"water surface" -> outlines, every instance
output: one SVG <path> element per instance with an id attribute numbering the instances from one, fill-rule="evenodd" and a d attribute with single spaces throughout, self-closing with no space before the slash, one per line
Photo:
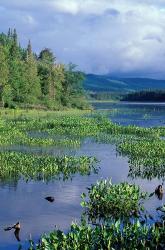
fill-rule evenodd
<path id="1" fill-rule="evenodd" d="M 139 178 L 133 180 L 128 177 L 129 166 L 127 157 L 123 157 L 116 154 L 116 150 L 114 145 L 93 142 L 92 140 L 87 139 L 82 142 L 81 148 L 74 148 L 70 149 L 54 147 L 27 147 L 15 145 L 10 148 L 13 150 L 27 152 L 32 151 L 38 154 L 62 155 L 67 154 L 78 156 L 83 155 L 95 156 L 100 161 L 98 164 L 99 170 L 98 174 L 93 174 L 86 176 L 75 175 L 70 179 L 66 181 L 58 180 L 48 183 L 31 181 L 27 183 L 22 180 L 4 182 L 0 180 L 0 195 L 1 199 L 0 206 L 0 250 L 13 250 L 18 249 L 18 243 L 11 231 L 5 232 L 3 228 L 20 220 L 22 226 L 20 236 L 22 245 L 25 246 L 27 241 L 31 236 L 36 241 L 42 233 L 55 229 L 55 225 L 62 230 L 67 230 L 72 221 L 79 220 L 82 210 L 80 203 L 81 199 L 80 197 L 81 193 L 86 191 L 86 187 L 88 187 L 93 183 L 102 178 L 111 178 L 113 183 L 117 183 L 127 181 L 139 184 L 143 191 L 153 192 L 158 184 L 162 181 L 156 178 L 151 181 Z M 100 103 L 94 105 L 98 109 L 105 110 L 110 118 L 115 122 L 126 125 L 132 124 L 146 127 L 155 126 L 162 126 L 165 121 L 165 104 L 114 104 Z M 157 217 L 159 214 L 155 209 L 165 203 L 165 197 L 160 201 L 154 195 L 146 204 L 147 209 Z M 55 196 L 55 203 L 50 203 L 43 198 L 47 196 Z"/>
<path id="2" fill-rule="evenodd" d="M 116 103 L 108 102 L 101 103 L 99 102 L 95 102 L 97 103 L 93 103 L 94 108 L 98 110 L 100 110 L 100 112 L 104 112 L 109 114 L 109 118 L 114 122 L 123 125 L 134 125 L 138 126 L 147 127 L 164 126 L 165 122 L 165 103 L 146 103 L 138 102 L 140 103 L 132 102 L 120 102 Z"/>

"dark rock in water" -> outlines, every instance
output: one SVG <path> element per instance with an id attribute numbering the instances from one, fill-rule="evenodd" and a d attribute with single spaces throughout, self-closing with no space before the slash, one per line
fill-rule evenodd
<path id="1" fill-rule="evenodd" d="M 50 202 L 54 202 L 55 198 L 52 196 L 48 196 L 44 198 L 46 199 L 46 200 Z"/>
<path id="2" fill-rule="evenodd" d="M 8 231 L 12 229 L 20 229 L 21 225 L 20 227 L 20 222 L 17 222 L 17 223 L 11 226 L 4 228 L 5 231 Z"/>
<path id="3" fill-rule="evenodd" d="M 158 186 L 155 190 L 155 194 L 159 200 L 162 200 L 164 191 L 163 188 L 163 186 L 162 185 L 158 185 Z"/>

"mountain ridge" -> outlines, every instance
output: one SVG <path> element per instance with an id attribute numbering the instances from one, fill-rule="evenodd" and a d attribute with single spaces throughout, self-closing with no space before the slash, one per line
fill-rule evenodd
<path id="1" fill-rule="evenodd" d="M 156 89 L 165 89 L 165 80 L 159 80 L 151 78 L 147 78 L 133 77 L 127 78 L 129 77 L 124 78 L 112 77 L 108 75 L 102 75 L 86 74 L 86 78 L 84 82 L 84 88 L 89 91 L 96 92 L 105 92 L 122 93 L 126 93 L 136 91 L 151 89 L 153 90 Z"/>

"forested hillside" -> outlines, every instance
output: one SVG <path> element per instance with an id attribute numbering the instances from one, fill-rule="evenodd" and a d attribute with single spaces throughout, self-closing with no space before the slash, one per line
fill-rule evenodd
<path id="1" fill-rule="evenodd" d="M 33 52 L 31 42 L 28 42 L 27 48 L 23 48 L 20 46 L 16 30 L 9 29 L 8 34 L 1 33 L 0 36 L 0 104 L 4 107 L 30 107 L 41 108 L 60 109 L 66 107 L 86 108 L 88 104 L 84 95 L 82 84 L 84 79 L 84 75 L 75 69 L 75 65 L 71 64 L 67 65 L 57 63 L 56 58 L 51 49 L 45 48 L 38 55 Z"/>
<path id="2" fill-rule="evenodd" d="M 101 75 L 87 74 L 84 83 L 84 88 L 87 90 L 97 92 L 110 92 L 116 94 L 124 94 L 129 92 L 142 90 L 151 89 L 165 89 L 165 80 L 160 80 L 145 78 L 116 78 L 106 75 Z"/>
<path id="3" fill-rule="evenodd" d="M 138 101 L 139 103 L 139 101 L 146 102 L 165 102 L 165 91 L 161 90 L 157 90 L 153 91 L 149 90 L 151 91 L 142 91 L 126 94 L 128 95 L 123 96 L 122 101 L 129 101 L 134 102 Z"/>

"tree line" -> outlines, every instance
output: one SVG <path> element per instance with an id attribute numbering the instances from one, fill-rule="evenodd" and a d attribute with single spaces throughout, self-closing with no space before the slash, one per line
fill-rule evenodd
<path id="1" fill-rule="evenodd" d="M 45 47 L 38 55 L 32 51 L 32 46 L 30 40 L 28 43 L 27 48 L 23 48 L 19 43 L 16 29 L 9 29 L 7 34 L 1 33 L 0 36 L 0 100 L 1 106 L 13 108 L 18 107 L 37 107 L 53 109 L 60 109 L 66 107 L 71 108 L 87 108 L 88 104 L 87 103 L 82 84 L 84 79 L 84 74 L 76 69 L 75 65 L 71 64 L 66 65 L 58 63 L 51 49 Z"/>
<path id="2" fill-rule="evenodd" d="M 124 96 L 121 100 L 124 101 L 131 101 L 135 102 L 136 101 L 153 102 L 165 102 L 165 90 L 143 90 L 145 91 L 133 92 L 135 93 L 130 93 Z"/>

